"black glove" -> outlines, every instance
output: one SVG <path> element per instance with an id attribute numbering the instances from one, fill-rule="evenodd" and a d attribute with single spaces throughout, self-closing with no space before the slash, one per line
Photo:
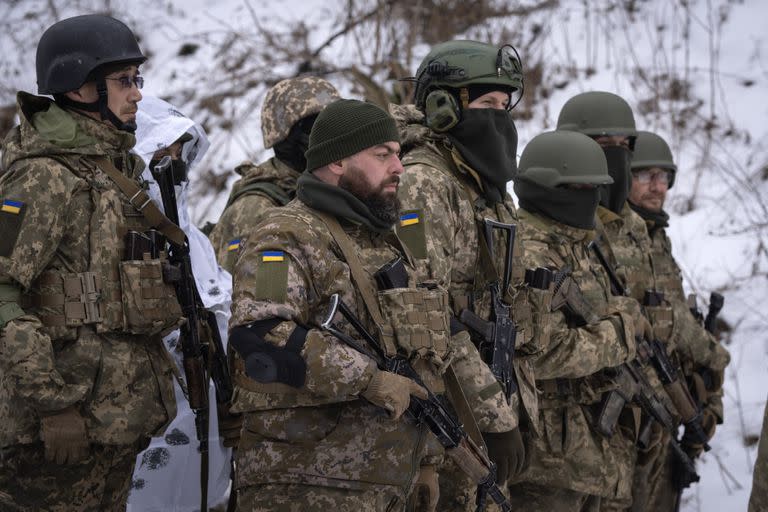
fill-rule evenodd
<path id="1" fill-rule="evenodd" d="M 497 465 L 497 481 L 501 486 L 506 485 L 507 480 L 520 474 L 523 470 L 525 466 L 525 446 L 519 428 L 513 430 L 501 433 L 483 433 L 482 435 L 488 449 L 489 458 Z"/>

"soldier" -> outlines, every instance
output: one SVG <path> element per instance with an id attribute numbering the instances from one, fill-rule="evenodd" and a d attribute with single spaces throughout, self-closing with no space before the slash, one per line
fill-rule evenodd
<path id="1" fill-rule="evenodd" d="M 633 467 L 627 463 L 624 436 L 603 437 L 594 427 L 603 393 L 612 389 L 612 383 L 601 370 L 632 360 L 635 355 L 635 334 L 645 332 L 648 326 L 635 300 L 611 296 L 606 272 L 589 257 L 588 243 L 595 238 L 595 216 L 599 195 L 598 187 L 612 183 L 601 148 L 584 135 L 567 132 L 548 132 L 535 137 L 523 151 L 514 188 L 520 202 L 521 235 L 526 248 L 524 263 L 529 268 L 554 268 L 562 271 L 551 306 L 553 310 L 545 320 L 551 326 L 550 343 L 535 356 L 534 365 L 540 397 L 540 419 L 543 435 L 530 441 L 527 447 L 530 466 L 510 489 L 511 501 L 521 510 L 543 511 L 600 510 L 603 500 L 629 496 Z"/>
<path id="2" fill-rule="evenodd" d="M 671 242 L 666 233 L 669 217 L 663 209 L 667 191 L 674 183 L 677 170 L 669 147 L 663 139 L 656 134 L 640 131 L 638 135 L 631 165 L 632 184 L 628 200 L 630 206 L 646 223 L 651 243 L 650 256 L 656 288 L 671 305 L 671 319 L 668 312 L 664 322 L 654 321 L 654 334 L 674 351 L 691 386 L 694 395 L 702 409 L 702 425 L 708 439 L 712 439 L 717 424 L 723 422 L 722 389 L 725 367 L 729 361 L 728 353 L 691 313 L 685 299 L 681 271 L 672 254 Z M 667 442 L 662 441 L 640 457 L 633 493 L 633 510 L 675 510 L 680 497 L 679 490 L 675 484 L 675 467 Z M 683 437 L 683 446 L 693 458 L 703 451 L 701 440 L 692 439 L 690 434 Z M 667 311 L 656 307 L 646 307 L 651 314 L 657 316 Z"/>
<path id="3" fill-rule="evenodd" d="M 304 154 L 307 148 L 310 131 L 318 113 L 327 105 L 340 98 L 337 91 L 328 81 L 318 77 L 307 76 L 283 80 L 270 89 L 263 102 L 261 122 L 264 145 L 265 149 L 274 148 L 275 156 L 258 166 L 246 161 L 234 170 L 243 177 L 235 183 L 224 211 L 210 235 L 213 246 L 223 267 L 231 272 L 238 254 L 248 235 L 264 218 L 265 211 L 276 206 L 284 206 L 295 197 L 296 181 L 306 165 Z"/>
<path id="4" fill-rule="evenodd" d="M 759 512 L 768 509 L 768 402 L 765 409 L 762 431 L 759 442 L 757 458 L 755 464 L 753 478 L 753 483 L 748 508 L 748 512 Z"/>
<path id="5" fill-rule="evenodd" d="M 0 257 L 0 407 L 1 487 L 6 494 L 3 510 L 124 510 L 133 464 L 153 433 L 161 431 L 175 414 L 171 367 L 160 334 L 180 321 L 181 313 L 172 285 L 164 282 L 165 255 L 135 254 L 129 241 L 154 227 L 176 241 L 184 235 L 156 209 L 136 181 L 144 165 L 130 151 L 135 142 L 135 119 L 143 80 L 137 67 L 146 60 L 131 30 L 119 21 L 103 15 L 85 15 L 58 21 L 43 34 L 37 48 L 37 81 L 40 94 L 52 94 L 54 99 L 18 92 L 19 123 L 4 141 L 0 195 L 2 199 Z"/>
<path id="6" fill-rule="evenodd" d="M 151 172 L 164 156 L 170 156 L 180 224 L 187 237 L 197 291 L 204 306 L 215 314 L 221 336 L 225 341 L 231 303 L 231 276 L 217 264 L 216 256 L 209 240 L 191 221 L 188 210 L 189 171 L 203 158 L 209 146 L 208 139 L 202 127 L 181 113 L 172 105 L 158 98 L 145 96 L 139 105 L 137 116 L 137 142 L 134 151 L 147 165 L 142 174 L 142 180 L 149 185 L 148 192 L 157 205 L 163 206 L 160 188 Z M 175 381 L 174 386 L 178 413 L 162 436 L 153 437 L 149 447 L 138 456 L 129 501 L 129 510 L 190 512 L 201 509 L 200 482 L 201 462 L 195 425 L 195 417 L 181 384 Z M 230 479 L 230 450 L 222 446 L 218 438 L 217 399 L 213 383 L 209 383 L 209 398 L 211 425 L 208 444 L 207 469 L 209 475 L 207 492 L 208 506 L 213 507 L 226 501 Z M 184 371 L 180 342 L 180 331 L 176 330 L 163 339 L 180 372 Z"/>
<path id="7" fill-rule="evenodd" d="M 398 419 L 406 409 L 412 395 L 424 398 L 426 391 L 412 380 L 378 369 L 372 360 L 318 328 L 327 312 L 331 295 L 336 293 L 389 354 L 398 354 L 410 360 L 428 388 L 438 395 L 446 393 L 445 375 L 452 375 L 451 361 L 462 346 L 455 348 L 450 336 L 447 292 L 431 282 L 418 287 L 411 259 L 392 230 L 398 215 L 397 187 L 403 169 L 398 156 L 400 148 L 395 121 L 378 107 L 354 100 L 338 100 L 320 113 L 312 130 L 306 158 L 308 171 L 298 179 L 297 197 L 287 207 L 273 210 L 249 239 L 235 267 L 230 344 L 234 349 L 235 410 L 244 413 L 244 425 L 236 459 L 238 503 L 244 511 L 334 510 L 402 510 L 430 435 L 423 425 Z M 361 335 L 348 323 L 338 324 L 357 340 Z"/>
<path id="8" fill-rule="evenodd" d="M 391 108 L 400 125 L 406 171 L 402 178 L 400 196 L 404 210 L 397 227 L 398 233 L 414 255 L 421 273 L 449 290 L 455 330 L 468 329 L 458 320 L 469 318 L 476 329 L 470 331 L 473 342 L 489 350 L 493 344 L 487 333 L 496 319 L 490 286 L 511 269 L 510 285 L 498 293 L 496 305 L 508 310 L 515 324 L 509 336 L 516 352 L 513 364 L 506 359 L 511 382 L 504 383 L 514 413 L 512 417 L 498 414 L 504 404 L 488 400 L 499 383 L 477 380 L 466 391 L 492 458 L 514 460 L 514 464 L 499 471 L 500 483 L 523 468 L 525 456 L 522 435 L 535 427 L 537 414 L 533 370 L 525 354 L 537 352 L 541 334 L 536 316 L 547 300 L 548 292 L 527 287 L 523 282 L 522 243 L 510 231 L 511 224 L 520 229 L 514 203 L 505 188 L 516 170 L 517 131 L 510 112 L 522 90 L 522 71 L 519 58 L 511 45 L 495 46 L 473 41 L 453 41 L 436 45 L 422 61 L 416 73 L 415 105 Z M 474 486 L 449 462 L 440 471 L 440 510 L 474 510 Z M 485 219 L 505 224 L 505 229 L 491 229 L 493 240 L 486 240 Z M 456 370 L 468 377 L 481 374 L 476 367 L 462 362 Z M 507 251 L 506 241 L 512 241 L 513 251 Z"/>

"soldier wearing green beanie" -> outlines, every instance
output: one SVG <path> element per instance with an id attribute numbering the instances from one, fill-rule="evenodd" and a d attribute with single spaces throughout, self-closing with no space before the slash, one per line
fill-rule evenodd
<path id="1" fill-rule="evenodd" d="M 333 295 L 337 294 L 389 355 L 399 354 L 409 360 L 427 388 L 438 396 L 446 393 L 445 375 L 455 351 L 450 333 L 447 292 L 439 287 L 420 286 L 411 258 L 392 230 L 399 213 L 397 191 L 403 168 L 399 159 L 400 143 L 394 119 L 378 107 L 356 100 L 337 100 L 319 114 L 310 132 L 306 171 L 298 180 L 297 198 L 284 207 L 273 210 L 248 238 L 235 265 L 230 343 L 236 391 L 232 410 L 243 413 L 243 430 L 237 454 L 236 488 L 239 511 L 322 510 L 403 510 L 427 444 L 435 441 L 425 424 L 402 418 L 412 396 L 427 398 L 426 390 L 413 380 L 378 368 L 374 360 L 345 344 L 322 327 Z M 385 286 L 373 276 L 386 265 L 396 270 L 398 286 Z M 338 317 L 336 326 L 352 339 L 361 340 L 361 333 Z"/>

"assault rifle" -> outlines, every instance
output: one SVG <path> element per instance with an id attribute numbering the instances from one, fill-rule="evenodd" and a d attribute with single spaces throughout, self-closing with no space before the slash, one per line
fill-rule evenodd
<path id="1" fill-rule="evenodd" d="M 477 347 L 481 357 L 489 366 L 492 373 L 500 383 L 508 402 L 517 389 L 515 380 L 513 363 L 516 338 L 516 327 L 511 315 L 511 306 L 502 300 L 510 284 L 514 243 L 516 234 L 516 225 L 497 222 L 487 217 L 484 222 L 484 237 L 492 265 L 494 258 L 494 230 L 506 231 L 507 235 L 503 274 L 492 281 L 489 286 L 492 306 L 491 321 L 486 321 L 469 309 L 460 311 L 459 320 L 482 339 Z"/>
<path id="2" fill-rule="evenodd" d="M 201 459 L 200 483 L 201 487 L 201 511 L 208 511 L 208 435 L 209 413 L 208 388 L 209 376 L 213 380 L 216 391 L 216 399 L 219 404 L 226 404 L 231 400 L 233 391 L 225 353 L 214 314 L 205 308 L 199 295 L 192 270 L 189 243 L 186 239 L 184 244 L 176 244 L 169 241 L 169 261 L 176 270 L 173 277 L 177 297 L 186 321 L 180 328 L 180 338 L 189 405 L 195 416 L 195 424 Z M 179 225 L 179 216 L 174 185 L 178 180 L 174 177 L 170 156 L 165 156 L 151 171 L 160 188 L 165 215 L 175 224 Z M 201 332 L 205 330 L 208 336 L 202 337 Z"/>
<path id="3" fill-rule="evenodd" d="M 484 509 L 486 497 L 490 497 L 504 512 L 511 512 L 512 508 L 496 482 L 496 470 L 495 465 L 480 447 L 472 441 L 458 421 L 443 402 L 426 387 L 418 374 L 407 359 L 397 356 L 387 356 L 380 343 L 364 326 L 338 295 L 331 295 L 328 313 L 321 325 L 322 329 L 330 333 L 348 346 L 375 361 L 380 370 L 391 372 L 411 379 L 423 387 L 428 393 L 427 400 L 412 396 L 405 416 L 416 423 L 425 423 L 446 450 L 446 454 L 478 485 L 477 504 L 477 512 Z M 337 311 L 341 313 L 365 342 L 367 346 L 340 330 L 332 323 Z"/>

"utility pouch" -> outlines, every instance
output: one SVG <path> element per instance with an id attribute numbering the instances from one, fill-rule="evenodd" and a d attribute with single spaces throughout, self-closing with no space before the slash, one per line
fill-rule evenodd
<path id="1" fill-rule="evenodd" d="M 171 284 L 167 284 L 164 279 L 163 266 L 164 260 L 160 259 L 121 261 L 119 265 L 125 331 L 135 334 L 152 334 L 160 332 L 176 324 L 182 313 L 176 297 L 175 289 Z"/>
<path id="2" fill-rule="evenodd" d="M 421 288 L 397 288 L 378 292 L 377 297 L 385 324 L 391 327 L 398 350 L 409 359 L 422 377 L 426 385 L 436 394 L 444 391 L 443 379 L 436 376 L 449 366 L 451 358 L 449 351 L 450 331 L 447 312 L 448 292 L 439 288 L 430 290 Z M 420 371 L 421 361 L 430 363 L 432 371 Z"/>
<path id="3" fill-rule="evenodd" d="M 674 322 L 673 307 L 664 299 L 664 293 L 656 290 L 646 290 L 643 299 L 644 308 L 649 320 L 653 327 L 653 331 L 656 337 L 665 343 L 669 341 L 673 331 Z"/>
<path id="4" fill-rule="evenodd" d="M 149 236 L 143 233 L 131 230 L 126 233 L 124 239 L 124 247 L 123 261 L 142 260 L 145 258 L 145 253 L 148 257 L 152 257 L 153 250 L 152 241 Z"/>

